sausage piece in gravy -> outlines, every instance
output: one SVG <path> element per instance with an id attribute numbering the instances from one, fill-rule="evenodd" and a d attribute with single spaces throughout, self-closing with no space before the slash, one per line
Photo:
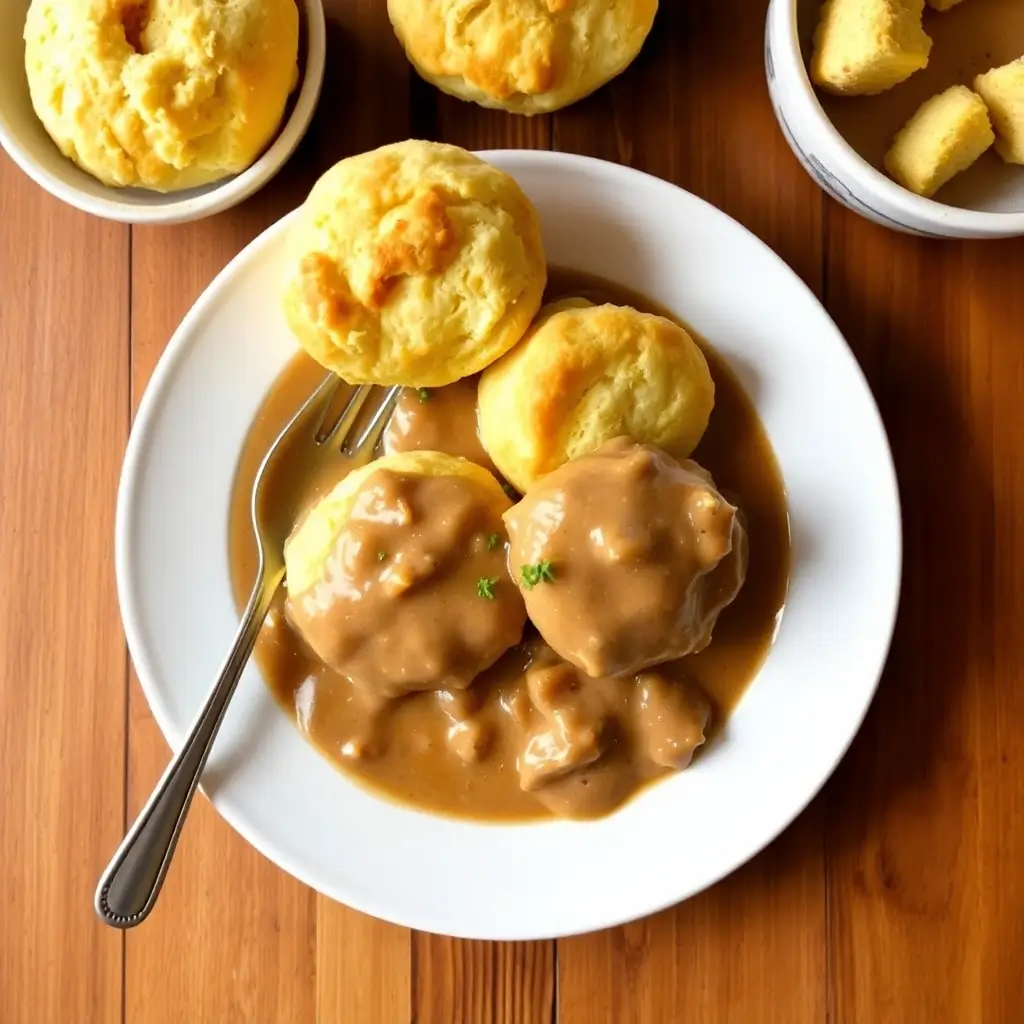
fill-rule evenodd
<path id="1" fill-rule="evenodd" d="M 708 645 L 719 613 L 735 598 L 744 581 L 747 562 L 746 533 L 737 511 L 717 490 L 709 474 L 691 460 L 678 461 L 659 450 L 618 437 L 594 452 L 565 464 L 541 480 L 504 517 L 510 536 L 510 567 L 520 583 L 530 618 L 552 650 L 593 677 L 628 674 L 702 650 Z"/>

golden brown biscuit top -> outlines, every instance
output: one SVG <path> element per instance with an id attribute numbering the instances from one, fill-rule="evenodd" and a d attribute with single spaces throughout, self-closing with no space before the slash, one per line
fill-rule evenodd
<path id="1" fill-rule="evenodd" d="M 434 186 L 428 186 L 413 193 L 409 200 L 396 209 L 390 223 L 370 245 L 362 274 L 354 275 L 351 284 L 342 274 L 338 265 L 322 252 L 314 252 L 303 257 L 300 267 L 303 291 L 308 302 L 314 305 L 323 304 L 329 310 L 332 324 L 337 328 L 354 325 L 358 319 L 359 308 L 374 312 L 380 312 L 396 282 L 402 277 L 439 274 L 447 267 L 458 251 L 457 236 L 447 212 L 447 200 L 442 190 Z"/>
<path id="2" fill-rule="evenodd" d="M 637 53 L 652 24 L 658 0 L 469 0 L 434 0 L 388 0 L 392 21 L 413 62 L 431 79 L 456 78 L 493 100 L 504 101 L 516 96 L 535 97 L 550 93 L 583 94 L 622 69 Z"/>
<path id="3" fill-rule="evenodd" d="M 714 384 L 701 349 L 681 326 L 666 318 L 611 304 L 594 306 L 582 298 L 560 300 L 543 308 L 526 336 L 509 354 L 482 373 L 479 389 L 479 423 L 484 446 L 504 477 L 522 491 L 565 462 L 596 449 L 612 438 L 623 434 L 683 458 L 693 450 L 705 430 L 714 401 Z"/>
<path id="4" fill-rule="evenodd" d="M 438 386 L 479 371 L 511 347 L 523 335 L 540 302 L 547 273 L 536 212 L 512 177 L 457 147 L 411 140 L 344 160 L 320 177 L 289 232 L 290 271 L 285 285 L 285 311 L 293 331 L 314 358 L 352 382 Z"/>

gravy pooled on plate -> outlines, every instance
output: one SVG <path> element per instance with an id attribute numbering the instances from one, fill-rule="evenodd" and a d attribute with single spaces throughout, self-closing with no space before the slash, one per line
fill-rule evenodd
<path id="1" fill-rule="evenodd" d="M 556 655 L 528 623 L 524 636 L 466 689 L 448 687 L 386 700 L 354 685 L 315 657 L 286 618 L 284 592 L 279 595 L 257 642 L 255 657 L 275 697 L 317 748 L 350 776 L 399 801 L 443 813 L 478 819 L 528 819 L 542 816 L 591 817 L 610 812 L 648 782 L 685 767 L 700 744 L 719 731 L 768 652 L 785 598 L 789 560 L 789 531 L 783 483 L 770 444 L 750 402 L 726 365 L 703 345 L 716 388 L 714 412 L 692 460 L 713 477 L 716 493 L 741 511 L 749 550 L 745 583 L 717 620 L 712 644 L 686 658 L 620 676 L 590 675 Z M 265 452 L 282 427 L 323 378 L 324 370 L 303 353 L 289 363 L 268 395 L 246 441 L 233 489 L 230 554 L 236 600 L 243 605 L 256 576 L 256 552 L 248 512 L 253 478 Z M 482 461 L 473 415 L 474 380 L 425 391 L 407 389 L 382 443 L 385 452 L 438 450 Z M 295 522 L 357 466 L 339 456 L 337 463 L 304 463 L 303 444 L 267 484 L 283 515 Z M 616 303 L 666 315 L 641 296 L 589 276 L 552 269 L 545 301 L 578 295 L 597 303 Z M 515 586 L 506 575 L 499 586 Z"/>

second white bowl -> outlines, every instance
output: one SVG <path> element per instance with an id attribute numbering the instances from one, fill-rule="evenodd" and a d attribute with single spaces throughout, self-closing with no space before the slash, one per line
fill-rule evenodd
<path id="1" fill-rule="evenodd" d="M 810 82 L 801 45 L 800 16 L 811 17 L 815 6 L 802 0 L 772 0 L 767 17 L 765 57 L 769 90 L 776 116 L 788 143 L 804 167 L 826 193 L 862 216 L 895 230 L 924 236 L 958 238 L 997 238 L 1024 235 L 1024 174 L 1020 186 L 997 198 L 990 209 L 972 209 L 923 198 L 897 184 L 858 155 L 827 117 Z"/>

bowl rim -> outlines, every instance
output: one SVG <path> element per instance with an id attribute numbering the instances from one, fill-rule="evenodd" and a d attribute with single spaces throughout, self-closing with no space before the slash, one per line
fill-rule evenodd
<path id="1" fill-rule="evenodd" d="M 22 144 L 0 113 L 0 145 L 20 169 L 39 186 L 58 199 L 83 212 L 118 223 L 148 225 L 171 225 L 202 219 L 235 206 L 259 190 L 277 174 L 294 152 L 309 126 L 317 107 L 326 68 L 326 22 L 321 0 L 296 0 L 305 15 L 306 52 L 301 84 L 291 113 L 280 127 L 272 142 L 252 164 L 239 174 L 207 185 L 196 195 L 152 205 L 126 203 L 116 197 L 120 189 L 107 186 L 102 197 L 92 195 L 43 168 Z"/>
<path id="2" fill-rule="evenodd" d="M 805 117 L 814 121 L 825 134 L 843 174 L 856 179 L 885 202 L 917 220 L 949 236 L 950 231 L 956 232 L 955 237 L 970 237 L 982 232 L 1008 237 L 1024 233 L 1024 212 L 1003 213 L 973 210 L 949 205 L 917 195 L 889 178 L 858 154 L 837 129 L 823 109 L 810 79 L 800 46 L 799 29 L 799 0 L 773 0 L 774 6 L 769 12 L 769 19 L 776 8 L 780 13 L 781 40 L 786 44 L 791 66 L 797 70 L 790 80 L 796 86 L 791 95 Z M 915 224 L 906 224 L 909 229 L 916 230 Z"/>
<path id="3" fill-rule="evenodd" d="M 443 934 L 486 939 L 550 939 L 613 926 L 665 909 L 726 877 L 777 838 L 813 800 L 849 749 L 874 698 L 888 656 L 896 620 L 902 577 L 902 521 L 898 483 L 891 451 L 879 410 L 860 366 L 827 311 L 805 282 L 767 245 L 729 215 L 679 187 L 639 170 L 584 156 L 547 151 L 485 150 L 476 154 L 515 175 L 519 168 L 537 161 L 560 163 L 577 171 L 613 178 L 625 186 L 641 181 L 668 199 L 678 193 L 712 209 L 755 245 L 766 258 L 784 268 L 793 285 L 812 301 L 842 347 L 842 356 L 853 384 L 864 391 L 870 404 L 869 415 L 884 442 L 884 463 L 878 467 L 890 485 L 885 499 L 894 533 L 894 551 L 878 647 L 869 669 L 871 680 L 846 724 L 844 741 L 829 753 L 827 770 L 816 775 L 812 784 L 802 786 L 800 794 L 743 855 L 718 863 L 711 879 L 696 887 L 664 892 L 623 916 L 598 909 L 579 915 L 571 926 L 539 929 L 523 927 L 445 929 Z M 193 330 L 217 300 L 219 291 L 243 271 L 253 253 L 286 230 L 295 213 L 287 214 L 255 238 L 218 273 L 178 325 L 145 390 L 129 439 L 118 490 L 115 526 L 115 567 L 119 604 L 131 656 L 152 714 L 168 743 L 176 749 L 188 727 L 178 729 L 154 681 L 158 676 L 145 635 L 131 566 L 137 497 L 151 433 L 180 362 L 188 356 Z M 324 886 L 323 879 L 283 851 L 273 837 L 264 834 L 232 800 L 214 792 L 211 801 L 220 815 L 256 849 L 298 880 L 356 909 L 408 927 L 437 932 L 437 924 L 422 909 L 368 902 L 350 887 Z"/>

